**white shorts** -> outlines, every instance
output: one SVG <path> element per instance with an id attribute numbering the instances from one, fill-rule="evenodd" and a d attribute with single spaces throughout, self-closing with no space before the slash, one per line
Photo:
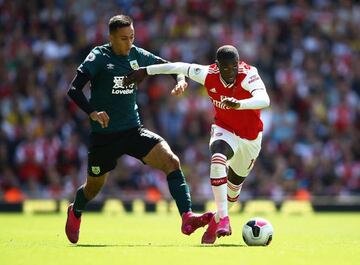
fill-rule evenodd
<path id="1" fill-rule="evenodd" d="M 213 124 L 211 128 L 211 136 L 209 146 L 216 140 L 222 140 L 230 145 L 234 153 L 233 157 L 227 161 L 227 166 L 232 168 L 233 171 L 238 175 L 242 177 L 246 177 L 254 166 L 255 161 L 259 154 L 261 149 L 262 133 L 261 131 L 258 136 L 255 140 L 249 140 L 241 138 L 233 133 L 214 124 Z"/>

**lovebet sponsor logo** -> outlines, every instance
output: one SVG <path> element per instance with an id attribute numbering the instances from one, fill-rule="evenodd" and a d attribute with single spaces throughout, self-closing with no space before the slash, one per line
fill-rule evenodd
<path id="1" fill-rule="evenodd" d="M 128 87 L 124 87 L 123 82 L 124 76 L 114 76 L 113 83 L 114 83 L 112 91 L 112 94 L 117 94 L 115 95 L 122 94 L 132 94 L 134 91 L 133 86 L 134 88 L 134 84 L 129 85 Z"/>
<path id="2" fill-rule="evenodd" d="M 112 94 L 132 94 L 134 91 L 134 89 L 112 89 Z"/>

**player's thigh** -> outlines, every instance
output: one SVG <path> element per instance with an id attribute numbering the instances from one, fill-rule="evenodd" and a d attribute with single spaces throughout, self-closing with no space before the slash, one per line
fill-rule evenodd
<path id="1" fill-rule="evenodd" d="M 253 167 L 261 149 L 261 134 L 259 134 L 258 138 L 254 140 L 250 141 L 249 140 L 241 139 L 239 141 L 239 146 L 232 159 L 228 161 L 229 166 L 231 167 L 235 174 L 239 176 L 246 177 L 250 172 Z"/>
<path id="2" fill-rule="evenodd" d="M 212 152 L 214 148 L 211 147 L 217 142 L 222 141 L 228 144 L 231 148 L 234 153 L 235 153 L 238 147 L 238 145 L 237 136 L 234 134 L 214 124 L 211 127 L 211 135 L 209 144 L 209 148 Z"/>
<path id="3" fill-rule="evenodd" d="M 126 153 L 140 160 L 144 163 L 149 165 L 155 168 L 163 170 L 165 165 L 166 167 L 169 163 L 169 162 L 177 158 L 165 140 L 160 136 L 152 132 L 145 128 L 139 128 L 138 132 L 132 136 L 131 143 L 128 148 Z"/>
<path id="4" fill-rule="evenodd" d="M 154 168 L 159 169 L 163 171 L 167 174 L 168 174 L 180 168 L 180 162 L 177 156 L 174 154 L 169 146 L 166 141 L 162 141 L 155 146 L 154 147 L 143 159 L 144 162 Z"/>
<path id="5" fill-rule="evenodd" d="M 91 134 L 90 137 L 90 141 L 88 153 L 88 175 L 91 177 L 98 177 L 102 176 L 108 172 L 115 168 L 117 159 L 125 152 L 121 150 L 122 148 L 122 144 L 118 138 L 119 137 L 113 137 L 109 135 L 103 135 Z"/>

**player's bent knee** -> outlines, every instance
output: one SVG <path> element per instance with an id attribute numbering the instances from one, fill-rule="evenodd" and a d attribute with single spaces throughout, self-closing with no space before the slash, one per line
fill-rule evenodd
<path id="1" fill-rule="evenodd" d="M 240 176 L 235 173 L 230 166 L 228 173 L 228 180 L 232 183 L 236 185 L 239 185 L 245 181 L 246 177 Z"/>
<path id="2" fill-rule="evenodd" d="M 241 177 L 231 178 L 228 177 L 228 180 L 232 183 L 236 185 L 239 185 L 244 182 L 246 178 L 245 177 Z"/>
<path id="3" fill-rule="evenodd" d="M 176 155 L 172 154 L 170 155 L 169 155 L 165 162 L 164 167 L 164 171 L 167 173 L 171 173 L 171 172 L 176 170 L 180 168 L 180 161 L 178 157 Z"/>

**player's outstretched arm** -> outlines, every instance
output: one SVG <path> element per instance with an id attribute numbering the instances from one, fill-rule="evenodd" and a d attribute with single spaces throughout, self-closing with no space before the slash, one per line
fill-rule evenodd
<path id="1" fill-rule="evenodd" d="M 125 86 L 127 86 L 134 83 L 139 83 L 143 81 L 148 75 L 147 69 L 145 68 L 141 68 L 137 70 L 135 70 L 125 77 L 123 82 Z M 188 86 L 188 83 L 186 82 L 184 74 L 178 74 L 176 78 L 177 79 L 177 83 L 170 93 L 173 95 L 181 95 L 185 90 Z"/>
<path id="2" fill-rule="evenodd" d="M 165 63 L 163 64 L 159 64 L 148 66 L 144 68 L 140 68 L 137 70 L 135 70 L 125 77 L 123 81 L 125 86 L 127 86 L 134 83 L 139 83 L 145 78 L 149 75 L 154 75 L 165 74 L 170 75 L 174 74 L 181 75 L 181 74 L 186 75 L 188 71 L 190 64 L 182 63 Z"/>
<path id="3" fill-rule="evenodd" d="M 142 81 L 147 75 L 151 75 L 168 74 L 166 75 L 176 74 L 180 75 L 182 74 L 196 82 L 200 83 L 200 84 L 204 85 L 205 79 L 208 72 L 209 66 L 179 62 L 173 63 L 159 64 L 148 66 L 145 68 L 141 68 L 133 72 L 124 78 L 125 86 L 137 82 Z"/>

